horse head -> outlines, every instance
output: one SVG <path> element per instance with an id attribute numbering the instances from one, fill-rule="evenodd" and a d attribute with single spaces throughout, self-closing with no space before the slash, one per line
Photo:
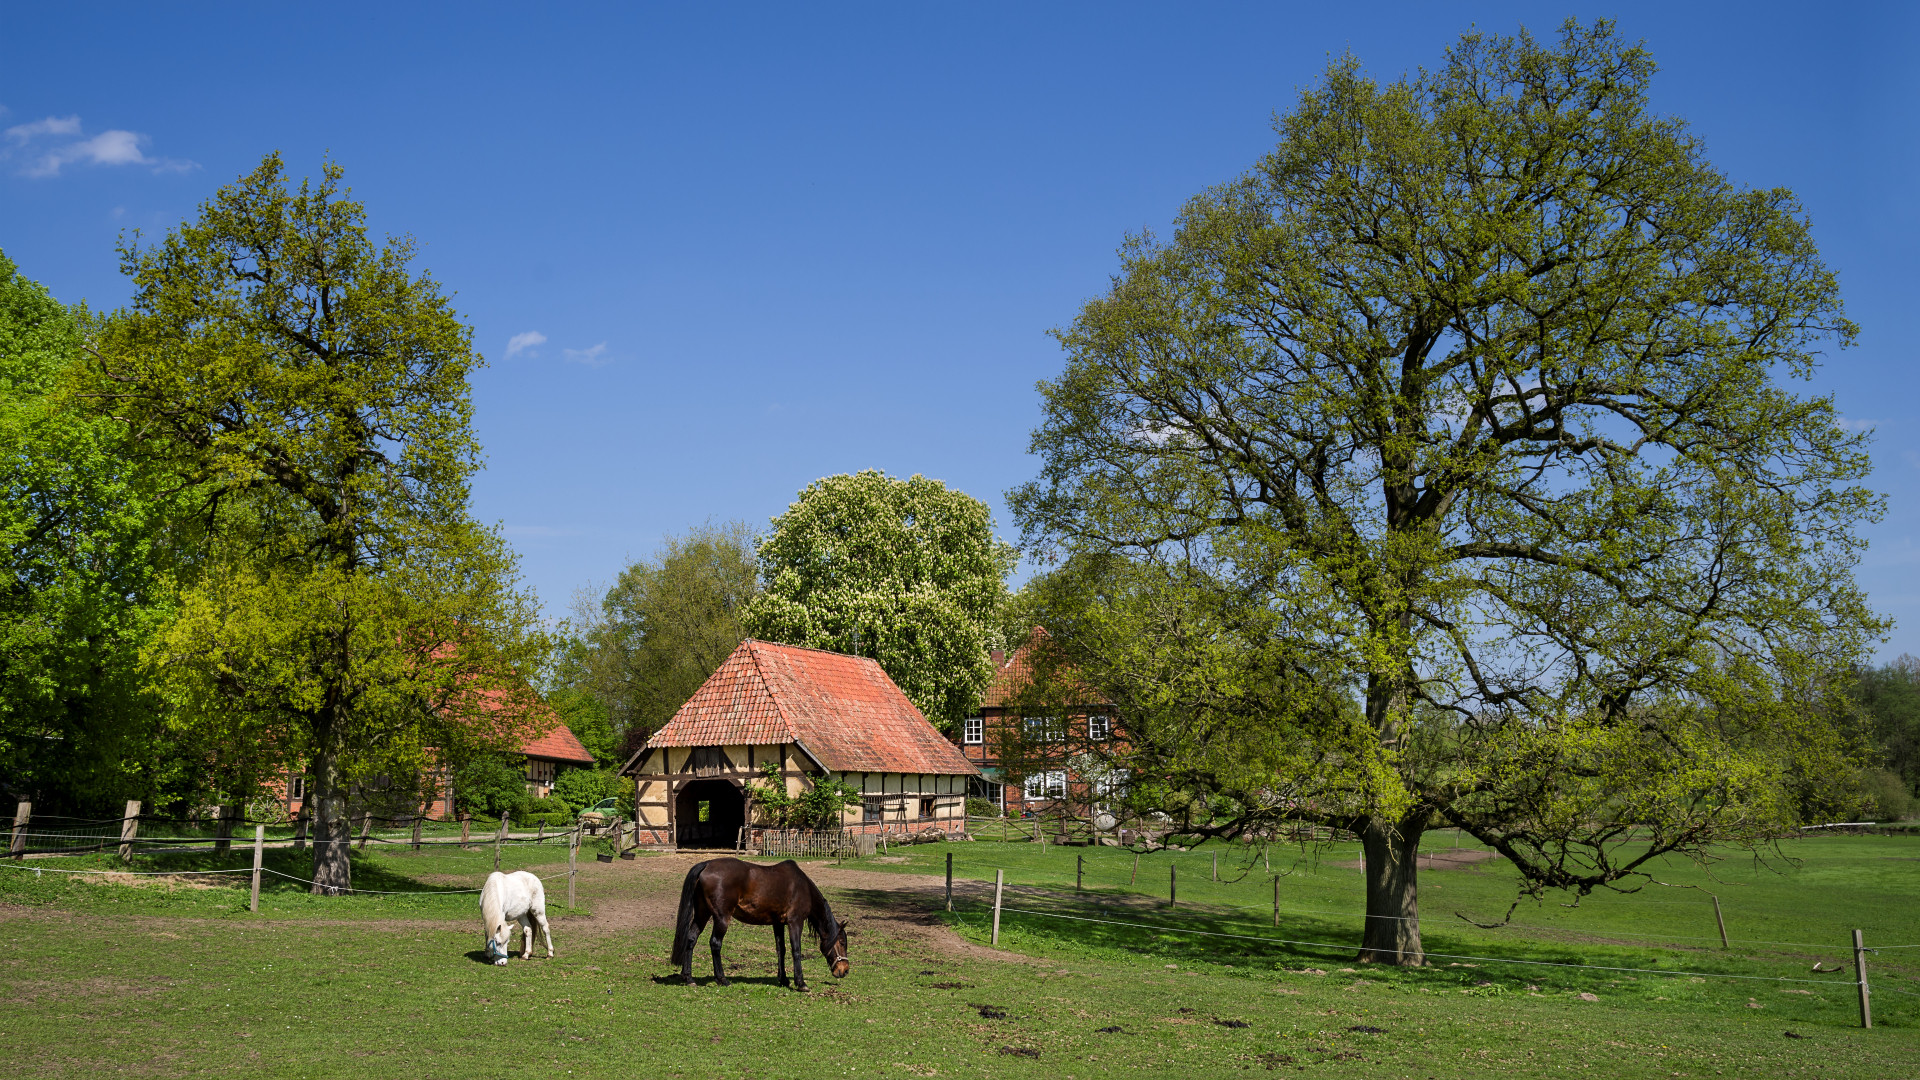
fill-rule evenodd
<path id="1" fill-rule="evenodd" d="M 832 974 L 837 978 L 843 978 L 849 973 L 850 965 L 848 958 L 848 921 L 839 921 L 831 938 L 822 936 L 820 943 L 822 955 L 829 963 Z"/>
<path id="2" fill-rule="evenodd" d="M 508 951 L 505 945 L 490 935 L 485 942 L 485 948 L 486 956 L 497 966 L 505 966 L 508 962 Z"/>

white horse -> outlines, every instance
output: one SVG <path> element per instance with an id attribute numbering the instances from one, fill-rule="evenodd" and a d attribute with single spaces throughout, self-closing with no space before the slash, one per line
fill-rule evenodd
<path id="1" fill-rule="evenodd" d="M 481 894 L 481 911 L 486 934 L 486 954 L 497 965 L 507 965 L 513 928 L 517 925 L 522 928 L 523 960 L 532 958 L 536 934 L 545 932 L 548 959 L 554 956 L 550 925 L 545 912 L 544 889 L 541 879 L 530 872 L 521 871 L 508 874 L 495 871 L 486 879 Z"/>

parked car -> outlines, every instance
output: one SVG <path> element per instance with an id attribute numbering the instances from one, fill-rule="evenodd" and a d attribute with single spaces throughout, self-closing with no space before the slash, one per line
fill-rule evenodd
<path id="1" fill-rule="evenodd" d="M 582 810 L 577 817 L 580 822 L 589 826 L 602 827 L 621 816 L 618 798 L 608 797 Z"/>

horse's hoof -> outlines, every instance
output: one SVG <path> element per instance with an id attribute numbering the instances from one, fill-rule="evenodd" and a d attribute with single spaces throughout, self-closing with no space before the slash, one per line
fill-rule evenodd
<path id="1" fill-rule="evenodd" d="M 810 993 L 810 988 L 804 984 L 798 984 L 793 987 L 796 992 L 806 993 Z"/>
<path id="2" fill-rule="evenodd" d="M 493 962 L 495 966 L 507 966 L 508 960 L 504 958 L 496 960 Z"/>

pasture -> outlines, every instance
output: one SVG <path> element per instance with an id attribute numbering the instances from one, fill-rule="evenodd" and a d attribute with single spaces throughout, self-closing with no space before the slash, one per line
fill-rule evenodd
<path id="1" fill-rule="evenodd" d="M 1220 883 L 1211 881 L 1211 850 L 1146 855 L 1131 891 L 1132 855 L 1122 851 L 976 842 L 917 846 L 856 864 L 807 864 L 842 916 L 854 918 L 851 977 L 835 982 L 809 950 L 809 996 L 774 987 L 771 931 L 738 925 L 726 944 L 732 988 L 707 986 L 700 945 L 694 987 L 678 986 L 666 962 L 673 908 L 690 855 L 581 866 L 578 909 L 567 910 L 563 877 L 546 883 L 558 957 L 494 967 L 484 961 L 476 896 L 404 892 L 477 886 L 492 864 L 491 851 L 376 849 L 355 854 L 357 885 L 401 893 L 315 899 L 274 878 L 253 916 L 240 883 L 205 885 L 0 870 L 0 910 L 11 946 L 0 960 L 0 1039 L 17 1074 L 35 1076 L 250 1074 L 295 1077 L 1084 1077 L 1302 1072 L 1333 1076 L 1920 1076 L 1920 950 L 1887 950 L 1870 958 L 1877 1028 L 1860 1031 L 1850 975 L 1812 975 L 1814 961 L 1843 962 L 1845 933 L 1859 925 L 1872 945 L 1920 944 L 1920 840 L 1825 836 L 1788 845 L 1778 871 L 1727 862 L 1711 880 L 1686 867 L 1670 867 L 1673 885 L 1707 884 L 1720 894 L 1734 948 L 1721 950 L 1708 898 L 1695 889 L 1522 906 L 1506 930 L 1475 930 L 1452 912 L 1497 919 L 1513 892 L 1497 862 L 1424 873 L 1423 925 L 1429 950 L 1470 957 L 1403 972 L 1352 965 L 1337 951 L 1250 938 L 1337 943 L 1355 940 L 1360 882 L 1351 850 L 1330 849 L 1314 864 L 1280 859 L 1281 926 L 1272 926 L 1272 885 L 1258 859 L 1222 851 Z M 562 848 L 510 846 L 503 868 L 565 873 Z M 986 945 L 994 868 L 1009 876 L 1000 950 Z M 139 856 L 135 870 L 211 868 L 210 853 Z M 944 913 L 941 874 L 949 851 L 956 857 L 956 913 Z M 25 865 L 110 868 L 111 858 L 88 856 Z M 1178 865 L 1180 905 L 1164 902 L 1168 865 Z M 298 873 L 297 852 L 277 850 L 267 865 Z M 1085 857 L 1084 890 L 1075 891 L 1076 857 Z"/>

